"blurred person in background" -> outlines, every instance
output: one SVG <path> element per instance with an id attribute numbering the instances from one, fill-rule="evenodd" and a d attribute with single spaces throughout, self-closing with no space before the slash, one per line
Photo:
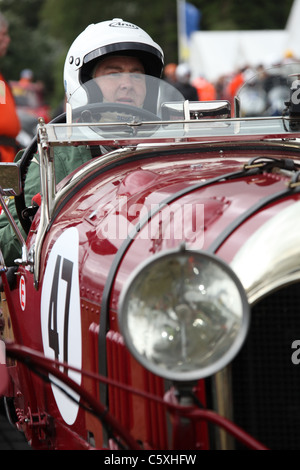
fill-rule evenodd
<path id="1" fill-rule="evenodd" d="M 228 83 L 226 89 L 226 93 L 229 101 L 233 104 L 234 102 L 234 98 L 236 95 L 238 91 L 244 84 L 247 79 L 245 74 L 247 70 L 247 67 L 243 67 L 232 74 L 232 76 L 228 81 Z"/>
<path id="2" fill-rule="evenodd" d="M 33 73 L 31 69 L 24 69 L 21 71 L 19 83 L 20 85 L 25 87 L 31 84 L 33 80 Z"/>
<path id="3" fill-rule="evenodd" d="M 175 75 L 176 81 L 173 85 L 183 94 L 184 98 L 190 101 L 198 101 L 198 96 L 197 89 L 190 83 L 191 73 L 189 66 L 185 63 L 181 63 L 176 68 Z"/>
<path id="4" fill-rule="evenodd" d="M 202 76 L 197 76 L 199 77 L 194 78 L 191 83 L 197 89 L 198 97 L 199 101 L 207 101 L 216 100 L 217 98 L 216 88 L 215 87 L 212 83 Z"/>
<path id="5" fill-rule="evenodd" d="M 13 161 L 18 149 L 16 141 L 16 138 L 21 128 L 13 95 L 9 86 L 0 71 L 0 162 L 9 162 Z M 8 23 L 5 17 L 0 12 L 0 58 L 5 56 L 10 42 L 10 37 L 8 31 Z"/>
<path id="6" fill-rule="evenodd" d="M 168 63 L 164 68 L 163 72 L 163 76 L 164 80 L 165 80 L 172 85 L 174 85 L 175 82 L 176 84 L 176 72 L 177 64 L 175 63 Z"/>

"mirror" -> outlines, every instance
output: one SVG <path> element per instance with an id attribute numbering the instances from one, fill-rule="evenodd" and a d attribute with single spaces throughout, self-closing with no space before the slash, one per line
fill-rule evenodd
<path id="1" fill-rule="evenodd" d="M 15 196 L 19 195 L 22 191 L 21 181 L 20 180 L 19 167 L 17 163 L 0 163 L 0 191 L 3 196 Z"/>
<path id="2" fill-rule="evenodd" d="M 162 104 L 162 120 L 176 120 L 189 119 L 193 120 L 204 119 L 226 119 L 231 117 L 231 107 L 229 102 L 225 100 L 216 100 L 218 101 L 184 102 L 171 102 Z M 185 106 L 188 106 L 186 111 Z"/>

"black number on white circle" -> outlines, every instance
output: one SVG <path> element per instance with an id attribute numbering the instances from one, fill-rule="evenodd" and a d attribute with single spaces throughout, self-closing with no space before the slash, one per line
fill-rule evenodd
<path id="1" fill-rule="evenodd" d="M 64 310 L 63 335 L 63 362 L 68 362 L 68 342 L 69 320 L 70 300 L 73 266 L 73 262 L 58 255 L 55 266 L 51 290 L 48 315 L 48 332 L 49 346 L 54 352 L 56 361 L 58 360 L 60 351 L 59 350 L 59 334 L 57 314 L 58 314 L 58 299 L 59 285 L 62 280 L 66 282 L 67 287 L 66 292 Z"/>

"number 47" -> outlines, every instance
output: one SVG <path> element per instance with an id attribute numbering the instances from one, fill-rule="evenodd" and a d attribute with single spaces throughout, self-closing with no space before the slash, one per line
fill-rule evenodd
<path id="1" fill-rule="evenodd" d="M 48 330 L 49 346 L 54 352 L 56 361 L 58 360 L 60 352 L 59 347 L 60 342 L 59 339 L 59 334 L 63 334 L 63 356 L 62 361 L 66 363 L 68 362 L 68 342 L 69 322 L 70 300 L 72 278 L 73 266 L 73 262 L 58 255 L 55 266 L 53 279 L 50 298 L 48 316 Z M 59 289 L 62 280 L 66 282 L 65 303 L 63 307 L 63 316 L 64 314 L 62 332 L 58 327 L 59 298 L 58 295 L 61 289 Z"/>

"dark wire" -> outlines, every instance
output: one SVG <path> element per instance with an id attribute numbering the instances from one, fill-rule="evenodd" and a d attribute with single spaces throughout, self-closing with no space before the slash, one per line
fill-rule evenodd
<path id="1" fill-rule="evenodd" d="M 94 410 L 80 402 L 80 400 L 78 401 L 66 390 L 54 380 L 50 379 L 49 375 L 46 375 L 37 369 L 34 365 L 29 357 L 25 357 L 23 358 L 17 358 L 22 362 L 34 373 L 46 383 L 50 384 L 55 386 L 61 391 L 71 400 L 77 404 L 85 411 L 90 413 L 100 420 L 101 424 L 105 428 L 109 438 L 110 438 L 119 446 L 120 450 L 126 450 L 126 448 L 114 434 L 110 427 L 104 418 L 108 411 L 106 407 L 104 413 L 100 414 Z"/>

